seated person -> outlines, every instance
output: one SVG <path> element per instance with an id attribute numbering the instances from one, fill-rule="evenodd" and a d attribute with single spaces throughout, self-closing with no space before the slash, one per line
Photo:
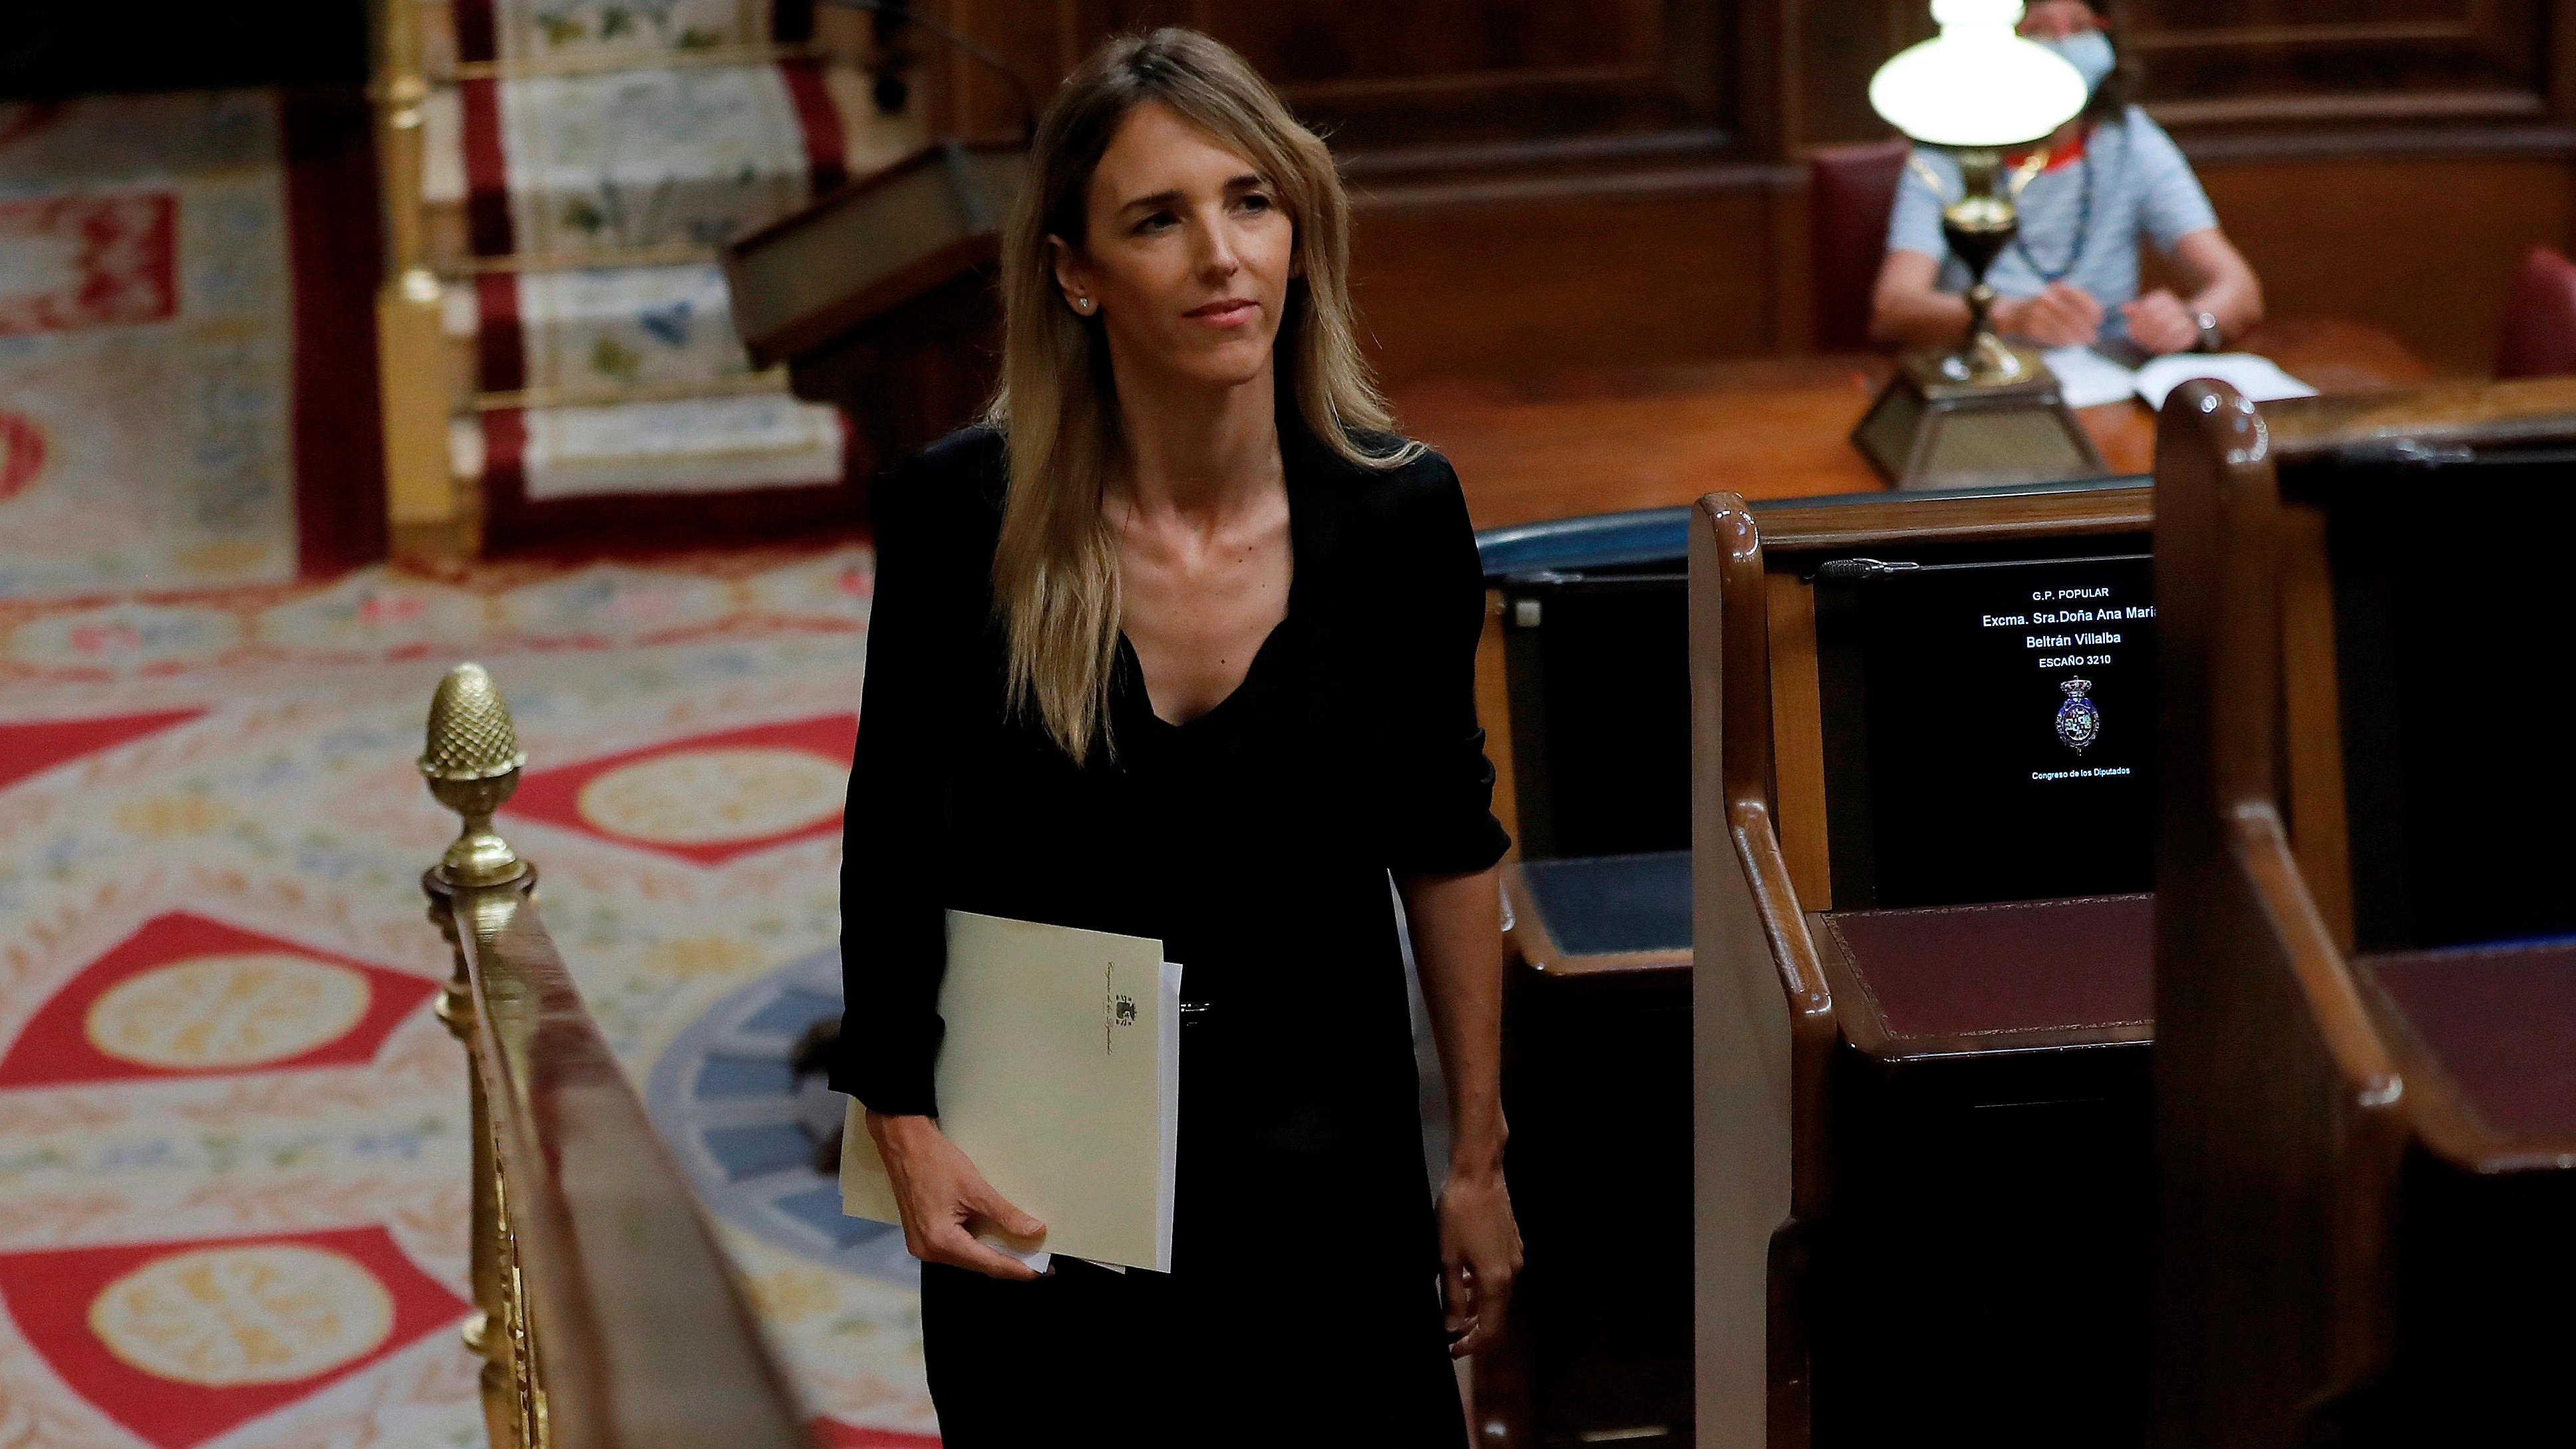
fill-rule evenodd
<path id="1" fill-rule="evenodd" d="M 1997 294 L 1992 317 L 1998 332 L 2044 347 L 2091 345 L 2114 357 L 2221 349 L 2260 322 L 2263 301 L 2254 272 L 2221 231 L 2205 193 L 2170 137 L 2127 98 L 2130 87 L 2099 17 L 2080 0 L 2044 0 L 2025 13 L 2020 32 L 2064 55 L 2083 74 L 2092 94 L 2084 111 L 2047 139 L 2046 167 L 2018 195 L 2019 235 L 1994 262 L 1986 278 Z M 1887 345 L 1955 346 L 1967 328 L 1966 268 L 1948 255 L 1940 212 L 1963 192 L 1956 161 L 1940 150 L 1918 147 L 1900 183 L 1873 300 L 1872 339 Z M 2138 236 L 2144 231 L 2188 282 L 2187 298 L 2164 289 L 2138 295 Z M 2007 156 L 2006 183 L 2023 157 Z"/>

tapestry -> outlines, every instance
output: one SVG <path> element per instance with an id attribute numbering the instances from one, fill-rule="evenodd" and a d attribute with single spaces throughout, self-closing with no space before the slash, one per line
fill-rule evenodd
<path id="1" fill-rule="evenodd" d="M 269 91 L 230 91 L 0 105 L 0 599 L 284 581 L 296 574 L 294 303 L 279 103 Z"/>
<path id="2" fill-rule="evenodd" d="M 544 871 L 543 915 L 589 1006 L 697 1182 L 763 1321 L 818 1445 L 926 1449 L 939 1441 L 922 1376 L 914 1269 L 882 1230 L 813 1212 L 815 1134 L 794 1104 L 823 1089 L 786 1065 L 792 1037 L 837 1006 L 837 865 L 872 586 L 870 555 L 851 547 L 682 556 L 646 565 L 484 565 L 453 585 L 370 568 L 331 585 L 245 589 L 149 603 L 0 604 L 0 1399 L 0 1441 L 69 1449 L 474 1449 L 484 1441 L 475 1369 L 457 1334 L 470 1299 L 465 1057 L 432 1007 L 450 963 L 416 884 L 458 826 L 428 795 L 414 766 L 435 681 L 458 658 L 484 661 L 507 696 L 531 763 L 498 827 Z"/>

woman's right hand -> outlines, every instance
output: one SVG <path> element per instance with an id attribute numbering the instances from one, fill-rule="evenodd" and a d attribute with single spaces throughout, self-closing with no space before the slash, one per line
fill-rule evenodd
<path id="1" fill-rule="evenodd" d="M 1998 332 L 2027 339 L 2046 347 L 2088 345 L 2097 340 L 2105 313 L 2099 302 L 2077 286 L 2061 281 L 2049 284 L 2043 292 L 2026 298 L 1998 298 L 1993 310 L 1992 323 Z"/>
<path id="2" fill-rule="evenodd" d="M 963 1151 L 943 1135 L 934 1119 L 923 1115 L 888 1116 L 868 1110 L 864 1122 L 891 1177 L 901 1214 L 907 1249 L 919 1260 L 972 1270 L 999 1279 L 1030 1281 L 1039 1275 L 1024 1264 L 977 1240 L 978 1229 L 989 1228 L 1005 1239 L 1034 1246 L 1047 1231 L 1041 1221 L 1005 1200 L 987 1183 Z"/>

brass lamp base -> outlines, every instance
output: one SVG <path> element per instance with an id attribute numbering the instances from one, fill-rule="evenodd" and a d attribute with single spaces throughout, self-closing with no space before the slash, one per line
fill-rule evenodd
<path id="1" fill-rule="evenodd" d="M 1989 331 L 1964 351 L 1909 353 L 1851 434 L 1851 441 L 1893 488 L 1924 488 L 2049 481 L 2104 474 L 2106 466 L 2094 444 L 2062 400 L 2056 378 L 2034 351 L 2002 342 Z"/>

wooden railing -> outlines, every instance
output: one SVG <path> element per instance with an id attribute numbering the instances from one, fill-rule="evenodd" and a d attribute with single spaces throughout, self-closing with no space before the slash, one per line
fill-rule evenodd
<path id="1" fill-rule="evenodd" d="M 465 663 L 447 674 L 432 705 L 422 770 L 434 795 L 465 819 L 459 839 L 424 877 L 432 917 L 453 947 L 455 968 L 437 1010 L 467 1048 L 473 1129 L 472 1276 L 476 1307 L 463 1336 L 484 1361 L 481 1390 L 493 1449 L 809 1449 L 781 1373 L 760 1338 L 755 1319 L 676 1164 L 582 999 L 540 918 L 533 870 L 491 828 L 491 813 L 510 796 L 524 762 L 506 706 L 481 666 Z"/>

